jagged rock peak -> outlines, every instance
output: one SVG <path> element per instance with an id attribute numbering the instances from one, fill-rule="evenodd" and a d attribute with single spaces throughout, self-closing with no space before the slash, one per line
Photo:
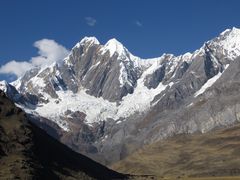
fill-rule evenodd
<path id="1" fill-rule="evenodd" d="M 97 38 L 95 37 L 85 37 L 79 42 L 82 43 L 89 43 L 90 42 L 96 44 L 100 44 Z"/>
<path id="2" fill-rule="evenodd" d="M 220 34 L 220 36 L 224 36 L 232 34 L 230 35 L 240 35 L 240 29 L 235 27 L 231 28 L 233 29 L 227 29 Z"/>
<path id="3" fill-rule="evenodd" d="M 81 45 L 87 44 L 90 45 L 100 45 L 100 43 L 96 37 L 86 37 L 88 36 L 85 37 L 79 42 L 75 45 L 73 49 L 77 47 L 78 49 L 80 46 Z"/>
<path id="4" fill-rule="evenodd" d="M 216 49 L 218 52 L 218 53 L 222 52 L 223 54 L 227 55 L 229 59 L 233 60 L 240 55 L 240 29 L 233 27 L 232 29 L 228 29 L 223 32 L 217 37 L 207 42 L 208 46 L 212 49 Z"/>

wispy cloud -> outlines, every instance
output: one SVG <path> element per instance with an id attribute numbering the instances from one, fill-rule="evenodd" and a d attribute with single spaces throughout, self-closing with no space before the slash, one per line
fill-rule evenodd
<path id="1" fill-rule="evenodd" d="M 0 74 L 12 74 L 17 76 L 18 77 L 22 76 L 25 72 L 33 67 L 46 65 L 63 60 L 69 53 L 69 50 L 68 50 L 63 46 L 57 43 L 56 41 L 48 39 L 44 39 L 37 41 L 34 43 L 34 47 L 38 48 L 38 56 L 36 56 L 29 59 L 31 60 L 25 61 L 19 61 L 13 60 L 0 67 Z"/>
<path id="2" fill-rule="evenodd" d="M 135 24 L 136 25 L 139 27 L 142 27 L 143 26 L 142 21 L 141 23 L 138 19 L 137 21 L 136 19 Z"/>
<path id="3" fill-rule="evenodd" d="M 43 40 L 36 41 L 34 44 L 34 46 L 39 49 L 38 53 L 39 55 L 40 56 L 32 57 L 30 61 L 33 65 L 39 66 L 47 64 L 51 64 L 54 62 L 56 62 L 62 60 L 69 54 L 69 49 L 68 51 L 65 47 L 53 40 L 47 39 L 41 39 Z"/>
<path id="4" fill-rule="evenodd" d="M 88 26 L 92 26 L 92 27 L 96 25 L 97 21 L 95 18 L 91 17 L 85 17 L 85 20 Z"/>
<path id="5" fill-rule="evenodd" d="M 28 62 L 24 61 L 20 61 L 18 62 L 14 60 L 13 60 L 9 62 L 2 66 L 1 65 L 0 72 L 2 74 L 12 74 L 17 76 L 18 77 L 22 75 L 23 75 L 23 73 L 30 69 L 32 66 L 32 64 Z"/>

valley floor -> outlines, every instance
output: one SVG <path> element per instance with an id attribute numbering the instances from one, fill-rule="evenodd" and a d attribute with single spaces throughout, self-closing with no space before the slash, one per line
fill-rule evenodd
<path id="1" fill-rule="evenodd" d="M 147 146 L 131 155 L 125 159 L 113 165 L 112 168 L 121 172 L 132 174 L 150 174 L 155 175 L 159 178 L 152 178 L 155 179 L 171 179 L 204 180 L 208 179 L 213 180 L 217 179 L 222 180 L 227 179 L 240 179 L 240 125 L 238 124 L 233 127 L 216 130 L 209 133 L 188 135 L 184 134 L 175 136 L 158 142 L 154 144 Z"/>
<path id="2" fill-rule="evenodd" d="M 216 177 L 197 177 L 193 178 L 189 177 L 180 177 L 182 176 L 174 177 L 164 177 L 148 176 L 138 176 L 130 178 L 130 180 L 240 180 L 240 176 L 232 176 Z"/>

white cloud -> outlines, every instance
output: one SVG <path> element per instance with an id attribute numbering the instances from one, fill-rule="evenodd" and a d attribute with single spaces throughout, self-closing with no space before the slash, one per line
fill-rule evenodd
<path id="1" fill-rule="evenodd" d="M 38 54 L 40 55 L 36 57 L 32 57 L 31 60 L 30 60 L 33 65 L 37 66 L 45 64 L 50 64 L 54 62 L 56 62 L 63 59 L 64 58 L 69 54 L 69 51 L 64 47 L 53 40 L 45 39 L 41 39 L 43 40 L 36 41 L 34 44 L 35 47 L 39 49 Z"/>
<path id="2" fill-rule="evenodd" d="M 32 64 L 25 61 L 21 62 L 18 62 L 14 60 L 12 61 L 11 61 L 2 66 L 1 65 L 0 72 L 0 73 L 5 74 L 13 74 L 17 76 L 17 77 L 21 76 L 21 75 L 32 67 Z"/>
<path id="3" fill-rule="evenodd" d="M 53 40 L 47 39 L 44 39 L 37 41 L 34 43 L 34 47 L 38 48 L 38 52 L 39 56 L 33 57 L 28 61 L 17 61 L 13 60 L 0 67 L 0 74 L 13 74 L 17 76 L 18 77 L 22 76 L 25 72 L 35 66 L 40 66 L 52 64 L 53 62 L 57 62 L 63 60 L 69 53 L 69 51 L 64 47 Z"/>
<path id="4" fill-rule="evenodd" d="M 85 17 L 85 22 L 86 20 L 87 25 L 91 26 L 95 26 L 96 22 L 97 22 L 95 18 L 91 17 Z"/>
<path id="5" fill-rule="evenodd" d="M 138 21 L 135 21 L 135 23 L 138 27 L 142 27 L 143 25 L 140 21 L 136 20 Z"/>

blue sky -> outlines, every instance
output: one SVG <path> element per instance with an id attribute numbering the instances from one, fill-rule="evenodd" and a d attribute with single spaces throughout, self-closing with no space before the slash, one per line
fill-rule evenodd
<path id="1" fill-rule="evenodd" d="M 193 51 L 201 46 L 204 42 L 216 36 L 227 28 L 240 27 L 240 1 L 236 0 L 134 0 L 81 0 L 0 0 L 0 66 L 1 66 L 12 60 L 21 61 L 28 61 L 33 57 L 38 56 L 39 49 L 33 46 L 34 42 L 44 39 L 51 39 L 69 49 L 70 49 L 81 39 L 85 36 L 96 36 L 100 42 L 104 44 L 108 40 L 113 37 L 117 39 L 121 42 L 135 55 L 145 58 L 161 56 L 162 53 L 171 53 L 178 55 L 189 51 Z M 10 76 L 0 74 L 0 80 Z"/>

